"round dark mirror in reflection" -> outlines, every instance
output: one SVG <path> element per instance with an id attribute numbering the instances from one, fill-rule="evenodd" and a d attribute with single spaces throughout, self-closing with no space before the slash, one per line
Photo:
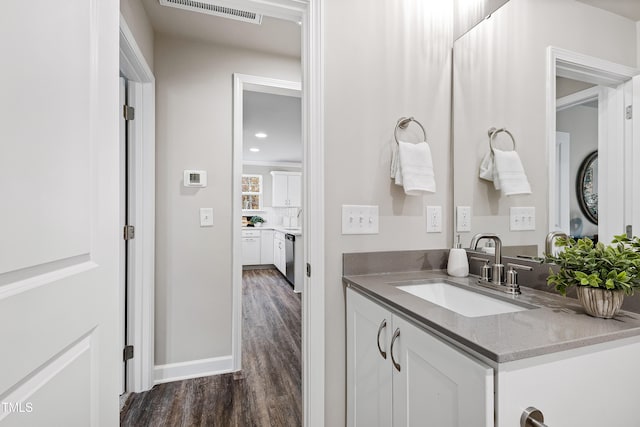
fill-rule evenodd
<path id="1" fill-rule="evenodd" d="M 598 224 L 598 154 L 597 150 L 588 155 L 582 163 L 578 171 L 576 186 L 577 197 L 578 203 L 582 212 L 588 220 L 595 224 Z"/>

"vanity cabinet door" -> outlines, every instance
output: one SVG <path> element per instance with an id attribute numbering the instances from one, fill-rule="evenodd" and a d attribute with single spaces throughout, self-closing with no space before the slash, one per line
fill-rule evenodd
<path id="1" fill-rule="evenodd" d="M 498 390 L 496 418 L 498 427 L 506 427 L 517 425 L 524 409 L 532 406 L 542 411 L 546 424 L 550 426 L 611 427 L 628 427 L 640 425 L 638 414 L 638 384 L 640 384 L 640 371 L 637 367 L 640 356 L 640 344 L 637 336 L 629 339 L 606 343 L 503 364 L 499 368 L 496 385 Z"/>
<path id="2" fill-rule="evenodd" d="M 493 369 L 466 355 L 401 318 L 394 315 L 392 333 L 399 330 L 400 334 L 394 341 L 392 358 L 400 367 L 393 367 L 393 426 L 462 427 L 489 427 L 494 425 Z"/>
<path id="3" fill-rule="evenodd" d="M 392 425 L 392 373 L 389 352 L 389 345 L 392 329 L 392 316 L 390 312 L 351 289 L 347 289 L 347 427 L 388 427 Z M 386 352 L 386 359 L 380 352 Z"/>

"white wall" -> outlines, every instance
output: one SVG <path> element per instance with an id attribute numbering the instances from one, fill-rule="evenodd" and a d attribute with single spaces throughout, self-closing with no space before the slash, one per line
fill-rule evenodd
<path id="1" fill-rule="evenodd" d="M 509 0 L 453 0 L 454 8 L 453 31 L 454 40 L 458 38 L 477 24 L 495 11 Z"/>
<path id="2" fill-rule="evenodd" d="M 452 22 L 452 3 L 441 1 L 408 0 L 376 2 L 374 7 L 369 0 L 325 0 L 324 30 L 325 40 L 325 153 L 326 282 L 326 397 L 325 426 L 340 426 L 345 424 L 345 299 L 342 281 L 342 253 L 350 252 L 413 249 L 444 248 L 451 244 L 451 192 L 450 113 Z M 425 126 L 433 155 L 438 193 L 421 197 L 409 197 L 388 178 L 395 123 L 402 116 L 413 116 Z M 379 206 L 381 232 L 377 235 L 341 236 L 341 208 L 342 204 L 371 204 Z M 427 204 L 443 206 L 443 233 L 425 234 L 423 207 Z M 366 16 L 354 25 L 355 16 Z"/>
<path id="3" fill-rule="evenodd" d="M 570 192 L 571 196 L 570 201 L 570 218 L 581 218 L 583 226 L 581 235 L 588 236 L 592 236 L 598 232 L 598 227 L 587 219 L 582 212 L 578 204 L 576 192 L 576 182 L 579 169 L 584 160 L 589 154 L 598 149 L 598 109 L 594 107 L 584 106 L 574 106 L 557 113 L 557 121 L 556 126 L 558 131 L 570 133 Z"/>
<path id="4" fill-rule="evenodd" d="M 232 73 L 241 73 L 288 80 L 300 80 L 300 59 L 281 57 L 156 34 L 155 46 L 157 167 L 156 172 L 156 266 L 155 360 L 158 365 L 231 355 L 232 267 L 231 263 L 232 229 Z M 188 189 L 182 186 L 183 169 L 202 169 L 208 171 L 208 188 Z M 214 227 L 199 228 L 199 207 L 214 207 Z"/>
<path id="5" fill-rule="evenodd" d="M 120 11 L 128 25 L 148 65 L 153 72 L 154 69 L 154 31 L 149 20 L 141 0 L 120 0 Z"/>
<path id="6" fill-rule="evenodd" d="M 630 66 L 636 65 L 636 23 L 632 21 L 573 0 L 512 0 L 454 43 L 454 135 L 455 205 L 472 206 L 472 232 L 462 240 L 467 243 L 474 232 L 494 232 L 500 234 L 506 245 L 536 244 L 541 248 L 548 230 L 548 175 L 546 155 L 546 58 L 548 46 L 560 47 Z M 478 172 L 481 159 L 489 149 L 487 131 L 491 126 L 500 127 L 505 126 L 515 135 L 520 155 L 534 194 L 527 196 L 504 197 L 493 189 L 491 183 L 478 179 Z M 536 210 L 536 231 L 509 232 L 509 210 L 510 206 L 534 206 Z"/>

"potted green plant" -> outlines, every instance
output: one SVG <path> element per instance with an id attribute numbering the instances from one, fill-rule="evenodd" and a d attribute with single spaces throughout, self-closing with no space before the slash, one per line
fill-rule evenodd
<path id="1" fill-rule="evenodd" d="M 259 227 L 263 225 L 261 224 L 265 222 L 265 221 L 262 217 L 258 216 L 252 216 L 250 220 L 250 223 L 255 227 Z"/>
<path id="2" fill-rule="evenodd" d="M 595 244 L 588 237 L 576 240 L 572 238 L 558 238 L 555 245 L 565 249 L 556 255 L 545 254 L 545 261 L 555 263 L 559 268 L 556 273 L 552 268 L 547 280 L 548 285 L 554 285 L 556 291 L 565 296 L 568 288 L 576 286 L 578 298 L 588 314 L 595 317 L 606 318 L 613 318 L 620 309 L 625 295 L 632 295 L 635 289 L 640 287 L 640 240 L 637 236 L 630 239 L 624 235 L 616 236 L 610 245 L 606 245 L 601 242 Z"/>

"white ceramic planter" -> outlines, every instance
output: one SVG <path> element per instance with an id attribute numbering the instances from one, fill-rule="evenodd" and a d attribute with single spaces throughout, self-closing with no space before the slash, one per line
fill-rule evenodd
<path id="1" fill-rule="evenodd" d="M 612 319 L 619 311 L 624 299 L 624 291 L 620 290 L 610 290 L 585 286 L 577 286 L 577 292 L 578 298 L 587 313 L 594 317 Z"/>

